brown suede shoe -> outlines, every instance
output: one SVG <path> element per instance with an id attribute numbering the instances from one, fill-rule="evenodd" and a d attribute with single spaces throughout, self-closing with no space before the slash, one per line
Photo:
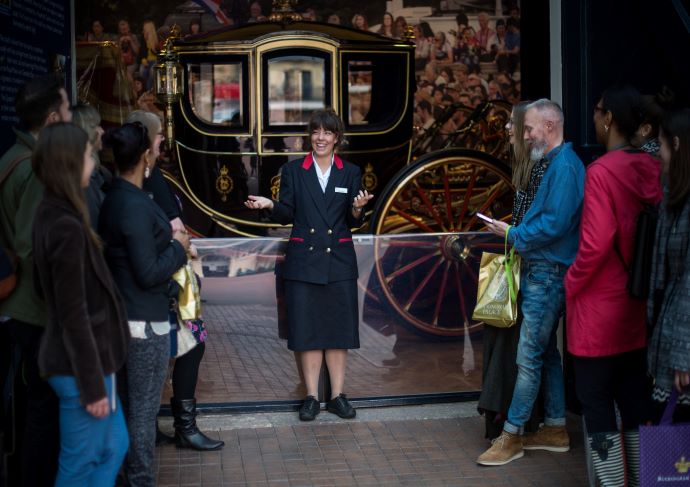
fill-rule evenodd
<path id="1" fill-rule="evenodd" d="M 477 458 L 477 463 L 481 465 L 492 466 L 497 466 L 506 464 L 524 456 L 524 452 L 522 442 L 522 438 L 518 435 L 503 431 L 500 436 L 495 439 L 491 447 Z"/>
<path id="2" fill-rule="evenodd" d="M 536 433 L 523 436 L 523 448 L 526 450 L 543 450 L 555 452 L 565 452 L 569 451 L 569 436 L 565 426 L 550 426 L 542 425 Z"/>

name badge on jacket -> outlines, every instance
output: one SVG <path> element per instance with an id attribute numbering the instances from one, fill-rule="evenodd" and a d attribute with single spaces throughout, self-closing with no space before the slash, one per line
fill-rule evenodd
<path id="1" fill-rule="evenodd" d="M 344 187 L 335 187 L 335 192 L 338 193 L 347 193 L 348 191 L 348 189 Z"/>

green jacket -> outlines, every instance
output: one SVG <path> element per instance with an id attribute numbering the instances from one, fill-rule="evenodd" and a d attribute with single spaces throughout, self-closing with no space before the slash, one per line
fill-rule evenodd
<path id="1" fill-rule="evenodd" d="M 20 162 L 0 187 L 0 243 L 14 251 L 18 255 L 17 286 L 10 296 L 0 303 L 0 316 L 5 316 L 34 325 L 46 326 L 46 308 L 42 299 L 37 295 L 34 284 L 34 261 L 32 243 L 32 235 L 33 223 L 36 210 L 43 197 L 43 187 L 33 171 L 31 164 L 31 155 L 36 143 L 35 138 L 30 134 L 14 129 L 17 137 L 16 143 L 0 159 L 0 172 L 20 155 L 27 154 L 26 160 Z"/>

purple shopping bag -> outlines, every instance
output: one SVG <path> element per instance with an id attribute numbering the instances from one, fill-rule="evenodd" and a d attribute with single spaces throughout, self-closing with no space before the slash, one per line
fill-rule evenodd
<path id="1" fill-rule="evenodd" d="M 656 426 L 640 426 L 640 461 L 641 465 L 640 478 L 642 487 L 653 486 L 664 486 L 685 487 L 690 486 L 690 424 L 673 424 L 672 419 L 678 396 L 678 392 L 674 388 L 660 424 Z"/>

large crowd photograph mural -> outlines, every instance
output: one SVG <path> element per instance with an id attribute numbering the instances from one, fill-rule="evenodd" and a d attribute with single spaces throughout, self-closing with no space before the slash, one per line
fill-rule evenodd
<path id="1" fill-rule="evenodd" d="M 473 109 L 485 102 L 500 100 L 513 104 L 520 100 L 520 2 L 511 0 L 441 1 L 427 1 L 405 2 L 401 0 L 373 3 L 359 0 L 350 2 L 343 0 L 332 2 L 310 0 L 292 4 L 303 20 L 328 23 L 371 32 L 395 39 L 412 39 L 415 45 L 415 73 L 417 88 L 414 96 L 416 137 L 421 139 L 438 118 L 443 117 L 444 123 L 436 135 L 432 148 L 443 147 L 448 134 L 454 133 L 464 122 L 469 108 Z M 154 93 L 153 67 L 173 25 L 178 25 L 184 38 L 201 37 L 208 33 L 257 22 L 268 21 L 273 8 L 268 0 L 191 0 L 181 3 L 160 0 L 141 4 L 131 0 L 116 2 L 100 0 L 93 2 L 76 2 L 76 30 L 79 43 L 110 41 L 119 47 L 117 56 L 127 75 L 117 89 L 119 108 L 124 103 L 129 110 L 137 108 L 162 114 Z M 84 45 L 78 50 L 82 66 L 92 64 L 97 51 Z M 82 69 L 79 84 L 82 95 L 93 74 L 88 69 Z M 123 110 L 118 108 L 117 113 L 104 114 L 105 119 L 118 118 Z M 110 95 L 101 93 L 101 97 L 108 99 Z"/>

